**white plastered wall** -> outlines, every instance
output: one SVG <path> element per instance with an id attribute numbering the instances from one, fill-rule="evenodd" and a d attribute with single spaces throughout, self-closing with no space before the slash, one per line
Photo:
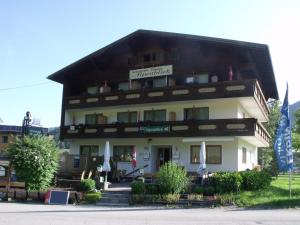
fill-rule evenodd
<path id="1" fill-rule="evenodd" d="M 239 105 L 237 99 L 223 99 L 221 100 L 216 100 L 186 101 L 182 102 L 162 103 L 155 103 L 140 105 L 123 106 L 113 107 L 107 107 L 103 108 L 71 110 L 67 110 L 65 114 L 65 126 L 72 125 L 73 121 L 73 117 L 75 117 L 75 124 L 85 124 L 85 115 L 90 114 L 102 114 L 108 117 L 108 123 L 113 123 L 117 121 L 117 112 L 121 112 L 134 111 L 140 112 L 140 120 L 143 121 L 144 111 L 147 110 L 152 110 L 167 109 L 167 121 L 169 120 L 168 116 L 170 112 L 176 112 L 176 120 L 184 120 L 184 108 L 203 107 L 209 107 L 209 119 L 227 119 L 238 118 L 238 111 Z"/>
<path id="2" fill-rule="evenodd" d="M 141 138 L 132 139 L 106 139 L 110 142 L 111 152 L 111 157 L 113 153 L 113 145 L 133 145 L 136 147 L 137 155 L 137 167 L 142 167 L 145 165 L 149 165 L 145 170 L 146 173 L 156 171 L 156 165 L 155 161 L 157 157 L 154 149 L 158 146 L 170 146 L 173 152 L 177 149 L 179 152 L 179 159 L 171 159 L 180 165 L 185 167 L 186 170 L 192 172 L 196 172 L 198 168 L 198 164 L 192 164 L 190 158 L 191 160 L 191 156 L 190 147 L 193 145 L 201 145 L 201 142 L 182 142 L 183 138 L 155 138 L 149 139 Z M 207 164 L 208 171 L 238 171 L 238 145 L 237 138 L 233 138 L 233 140 L 229 141 L 206 141 L 206 145 L 222 145 L 222 164 Z M 70 140 L 71 147 L 70 154 L 80 154 L 80 146 L 85 145 L 95 145 L 99 146 L 99 155 L 103 155 L 104 153 L 105 140 L 99 139 L 79 139 L 75 140 Z M 129 171 L 132 171 L 131 162 L 118 162 L 118 169 Z M 145 151 L 150 151 L 150 158 L 147 160 L 144 159 L 144 155 Z"/>
<path id="3" fill-rule="evenodd" d="M 253 169 L 254 166 L 257 165 L 258 160 L 257 157 L 257 147 L 245 141 L 240 138 L 238 140 L 238 170 L 241 171 L 248 169 Z M 242 160 L 243 155 L 242 150 L 244 148 L 246 148 L 246 163 L 243 163 Z"/>

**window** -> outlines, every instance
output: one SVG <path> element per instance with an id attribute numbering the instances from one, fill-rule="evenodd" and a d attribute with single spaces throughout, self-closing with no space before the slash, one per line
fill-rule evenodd
<path id="1" fill-rule="evenodd" d="M 191 163 L 199 163 L 200 161 L 200 145 L 194 145 L 196 146 L 191 146 Z"/>
<path id="2" fill-rule="evenodd" d="M 73 163 L 73 167 L 76 168 L 80 168 L 80 156 L 76 155 L 75 157 L 74 155 L 73 161 L 74 159 Z"/>
<path id="3" fill-rule="evenodd" d="M 128 58 L 128 65 L 129 65 L 133 66 L 134 64 L 139 65 L 146 65 L 155 64 L 159 64 L 163 63 L 164 59 L 164 52 L 162 51 L 146 51 L 148 52 L 143 52 L 138 54 L 137 56 L 132 58 Z"/>
<path id="4" fill-rule="evenodd" d="M 2 143 L 8 143 L 8 136 L 2 136 Z"/>
<path id="5" fill-rule="evenodd" d="M 136 123 L 137 121 L 137 112 L 118 112 L 117 115 L 117 120 L 118 122 L 129 123 Z"/>
<path id="6" fill-rule="evenodd" d="M 200 120 L 208 120 L 209 118 L 209 108 L 207 107 L 201 107 L 197 108 L 190 108 L 184 109 L 184 119 L 187 120 L 193 120 L 191 119 Z"/>
<path id="7" fill-rule="evenodd" d="M 179 58 L 179 53 L 178 49 L 174 48 L 171 49 L 170 57 L 172 61 L 177 61 Z"/>
<path id="8" fill-rule="evenodd" d="M 6 171 L 5 167 L 1 166 L 0 167 L 0 177 L 5 177 L 6 175 Z"/>
<path id="9" fill-rule="evenodd" d="M 116 159 L 121 162 L 131 162 L 132 158 L 131 156 L 134 146 L 114 146 L 113 149 L 113 155 L 114 159 Z"/>
<path id="10" fill-rule="evenodd" d="M 218 145 L 220 146 L 206 146 L 206 163 L 209 164 L 221 164 L 222 162 L 222 146 Z"/>
<path id="11" fill-rule="evenodd" d="M 242 149 L 242 163 L 247 163 L 247 150 L 244 146 Z"/>
<path id="12" fill-rule="evenodd" d="M 98 146 L 90 145 L 92 146 L 86 145 L 88 146 L 80 146 L 80 155 L 83 156 L 97 156 L 98 154 Z"/>
<path id="13" fill-rule="evenodd" d="M 157 122 L 166 121 L 166 110 L 150 110 L 148 111 L 144 111 L 144 121 L 152 121 Z"/>
<path id="14" fill-rule="evenodd" d="M 206 148 L 206 163 L 209 164 L 221 164 L 222 162 L 222 146 L 218 145 L 214 146 L 215 145 L 207 145 Z M 200 145 L 193 145 L 195 146 L 191 146 L 191 163 L 199 163 L 200 161 Z"/>
<path id="15" fill-rule="evenodd" d="M 144 54 L 143 59 L 144 62 L 150 62 L 151 58 L 151 55 L 149 54 Z"/>
<path id="16" fill-rule="evenodd" d="M 90 125 L 95 125 L 97 121 L 97 114 L 88 114 L 86 115 L 85 116 L 85 124 Z"/>

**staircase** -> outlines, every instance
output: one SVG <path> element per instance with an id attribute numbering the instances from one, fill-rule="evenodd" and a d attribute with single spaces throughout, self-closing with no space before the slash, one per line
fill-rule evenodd
<path id="1" fill-rule="evenodd" d="M 113 206 L 120 207 L 129 206 L 129 198 L 131 190 L 128 183 L 117 183 L 119 184 L 114 184 L 107 190 L 102 193 L 102 197 L 96 204 L 96 205 L 101 206 Z"/>

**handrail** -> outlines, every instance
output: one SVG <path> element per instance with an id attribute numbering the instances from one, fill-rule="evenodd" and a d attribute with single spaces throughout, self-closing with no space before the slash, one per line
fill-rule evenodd
<path id="1" fill-rule="evenodd" d="M 143 121 L 135 123 L 117 123 L 111 124 L 87 125 L 76 125 L 71 131 L 70 126 L 64 126 L 62 129 L 62 135 L 66 138 L 124 138 L 134 137 L 135 138 L 142 137 L 140 138 L 151 137 L 170 137 L 205 136 L 251 136 L 255 134 L 255 131 L 266 140 L 269 139 L 269 133 L 259 123 L 256 118 L 241 118 L 239 119 L 221 119 L 199 120 L 166 121 L 159 122 Z"/>
<path id="2" fill-rule="evenodd" d="M 164 91 L 169 90 L 191 88 L 204 87 L 208 87 L 212 86 L 217 87 L 227 85 L 232 85 L 247 84 L 252 83 L 254 84 L 258 81 L 254 79 L 250 79 L 246 80 L 242 80 L 224 81 L 213 83 L 192 84 L 179 85 L 163 87 L 146 88 L 132 89 L 124 91 L 116 90 L 110 91 L 110 92 L 94 94 L 86 94 L 74 96 L 67 96 L 63 99 L 70 100 L 81 98 L 82 98 L 105 97 L 115 95 L 133 94 L 137 93 L 141 94 L 143 92 Z"/>
<path id="3" fill-rule="evenodd" d="M 126 177 L 132 174 L 133 174 L 141 169 L 147 168 L 149 165 L 150 164 L 147 164 L 142 167 L 138 168 L 133 171 L 131 171 L 131 172 L 126 174 L 123 176 L 121 177 Z"/>

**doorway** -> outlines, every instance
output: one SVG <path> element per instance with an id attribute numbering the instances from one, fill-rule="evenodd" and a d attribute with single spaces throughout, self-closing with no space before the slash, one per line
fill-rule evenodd
<path id="1" fill-rule="evenodd" d="M 153 164 L 154 172 L 158 171 L 161 166 L 168 162 L 172 160 L 172 146 L 152 146 L 153 158 Z"/>

